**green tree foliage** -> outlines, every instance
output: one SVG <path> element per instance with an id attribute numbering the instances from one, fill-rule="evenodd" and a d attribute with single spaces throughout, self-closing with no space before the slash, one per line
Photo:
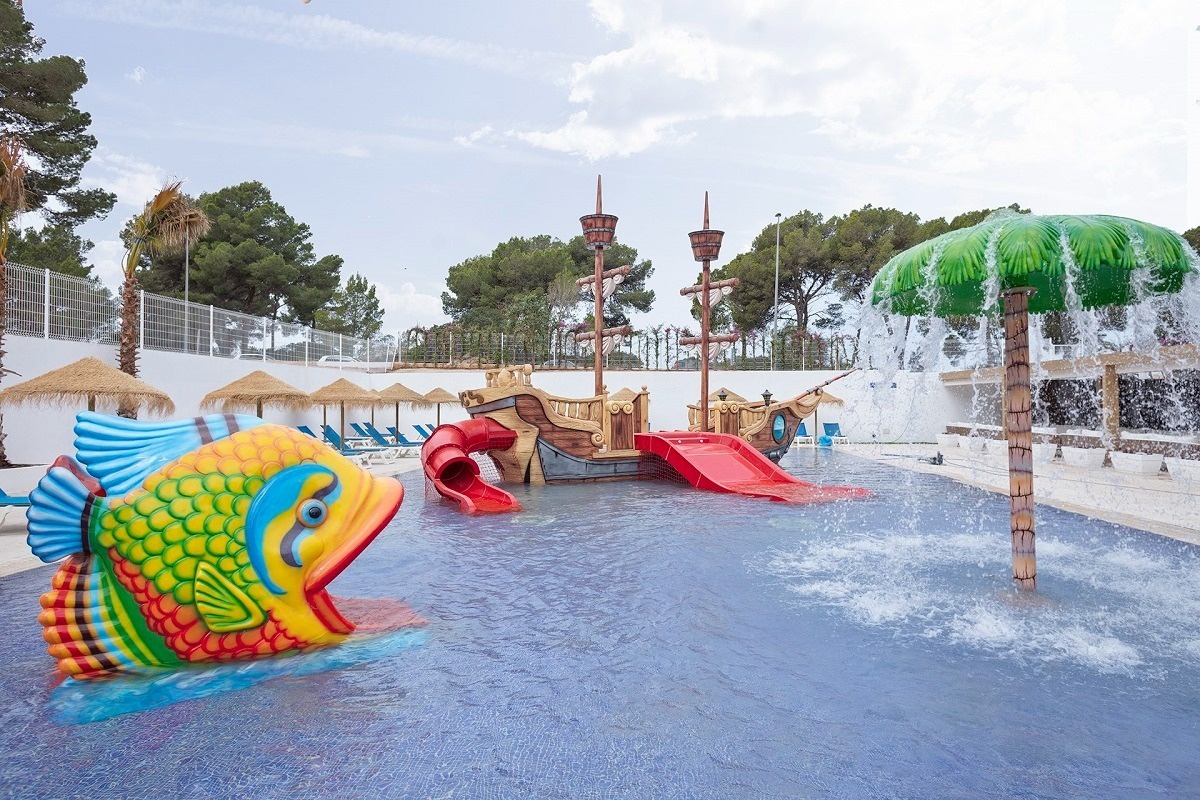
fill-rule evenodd
<path id="1" fill-rule="evenodd" d="M 73 228 L 90 219 L 106 216 L 116 202 L 115 194 L 98 189 L 79 188 L 81 171 L 98 143 L 87 131 L 91 121 L 89 114 L 78 109 L 73 96 L 87 83 L 83 61 L 61 55 L 38 59 L 45 41 L 33 35 L 33 25 L 26 21 L 22 9 L 12 2 L 0 2 L 0 128 L 19 137 L 32 157 L 27 192 L 28 209 L 39 213 L 51 225 Z"/>
<path id="2" fill-rule="evenodd" d="M 1200 226 L 1199 226 L 1186 231 L 1182 234 L 1183 238 L 1188 241 L 1188 242 L 1196 252 L 1200 252 Z"/>
<path id="3" fill-rule="evenodd" d="M 843 215 L 828 217 L 806 209 L 782 220 L 779 226 L 779 314 L 787 308 L 793 313 L 796 327 L 802 333 L 819 320 L 815 316 L 828 298 L 836 297 L 848 302 L 861 302 L 873 276 L 894 255 L 936 235 L 982 222 L 995 208 L 962 213 L 949 221 L 943 218 L 922 222 L 917 214 L 867 205 Z M 732 324 L 743 330 L 763 329 L 771 322 L 774 304 L 776 224 L 772 221 L 754 238 L 749 252 L 738 254 L 725 266 L 712 272 L 714 281 L 737 276 L 742 283 L 728 300 Z M 832 317 L 823 313 L 822 326 L 828 328 Z M 1015 204 L 1008 207 L 1020 213 L 1030 213 Z M 836 316 L 844 316 L 844 310 L 838 308 Z"/>
<path id="4" fill-rule="evenodd" d="M 31 267 L 48 269 L 55 272 L 82 278 L 90 277 L 93 265 L 86 262 L 86 255 L 93 248 L 93 243 L 80 237 L 69 226 L 55 225 L 36 230 L 31 228 L 13 232 L 10 238 L 7 254 L 8 260 Z"/>
<path id="5" fill-rule="evenodd" d="M 190 244 L 190 300 L 254 315 L 313 326 L 318 311 L 328 306 L 338 288 L 343 260 L 336 254 L 315 258 L 309 226 L 293 219 L 260 182 L 251 181 L 201 195 L 196 202 L 210 220 L 211 228 L 203 238 Z M 148 291 L 182 297 L 184 277 L 184 254 L 182 250 L 154 258 L 153 263 L 143 260 L 139 279 Z"/>
<path id="6" fill-rule="evenodd" d="M 316 327 L 322 330 L 368 339 L 374 338 L 382 327 L 384 312 L 376 294 L 375 286 L 369 283 L 365 277 L 355 273 L 349 277 L 344 287 L 336 291 L 328 307 L 316 312 Z"/>
<path id="7" fill-rule="evenodd" d="M 500 244 L 489 254 L 476 256 L 448 269 L 447 291 L 442 294 L 443 311 L 464 327 L 478 329 L 515 330 L 514 325 L 545 331 L 552 321 L 552 306 L 564 318 L 570 314 L 566 311 L 565 283 L 593 273 L 594 256 L 580 236 L 565 243 L 551 236 L 542 235 L 533 237 L 516 237 Z M 605 253 L 605 269 L 630 264 L 633 270 L 605 305 L 605 326 L 627 324 L 630 310 L 647 311 L 653 303 L 654 292 L 645 288 L 645 282 L 654 269 L 650 261 L 637 262 L 637 249 L 617 243 Z M 576 294 L 576 302 L 591 300 L 591 294 Z M 554 298 L 549 298 L 552 283 Z"/>

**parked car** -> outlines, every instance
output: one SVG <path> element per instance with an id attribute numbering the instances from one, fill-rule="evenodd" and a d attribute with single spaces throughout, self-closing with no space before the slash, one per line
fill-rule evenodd
<path id="1" fill-rule="evenodd" d="M 262 353 L 241 352 L 230 357 L 235 360 L 264 361 L 275 361 L 276 359 L 269 355 L 264 357 Z"/>
<path id="2" fill-rule="evenodd" d="M 354 364 L 360 364 L 364 363 L 353 357 L 342 355 L 326 355 L 321 357 L 316 361 L 317 365 L 333 365 L 331 366 Z"/>
<path id="3" fill-rule="evenodd" d="M 672 369 L 679 370 L 698 370 L 700 367 L 700 361 L 698 357 L 692 357 L 679 360 L 674 363 Z"/>

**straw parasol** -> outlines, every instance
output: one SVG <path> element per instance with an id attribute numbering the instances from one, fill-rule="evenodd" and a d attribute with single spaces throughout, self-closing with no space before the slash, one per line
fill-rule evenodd
<path id="1" fill-rule="evenodd" d="M 820 433 L 818 425 L 818 411 L 821 403 L 825 403 L 835 405 L 844 405 L 844 400 L 832 394 L 822 390 L 818 390 L 819 397 L 817 406 L 813 407 L 813 433 L 812 438 L 814 447 L 816 447 L 820 437 Z"/>
<path id="2" fill-rule="evenodd" d="M 98 398 L 125 408 L 137 409 L 144 406 L 148 413 L 166 415 L 175 412 L 175 405 L 166 393 L 93 357 L 87 357 L 0 391 L 0 404 L 17 405 L 27 403 L 45 406 L 71 407 L 86 400 L 88 411 L 95 411 Z"/>
<path id="3" fill-rule="evenodd" d="M 424 396 L 425 402 L 431 405 L 435 405 L 437 409 L 437 425 L 440 425 L 440 406 L 443 404 L 452 404 L 456 405 L 460 403 L 459 398 L 443 388 L 439 387 L 432 390 Z"/>
<path id="4" fill-rule="evenodd" d="M 371 391 L 357 385 L 345 378 L 341 378 L 311 393 L 310 398 L 313 404 L 318 404 L 325 406 L 336 404 L 340 407 L 340 415 L 339 436 L 344 446 L 345 410 L 347 406 L 356 407 L 373 407 L 379 403 L 378 396 Z"/>
<path id="5" fill-rule="evenodd" d="M 412 405 L 425 405 L 426 401 L 423 395 L 398 382 L 378 392 L 382 401 L 394 403 L 395 409 L 395 430 L 399 432 L 399 407 L 401 403 Z"/>
<path id="6" fill-rule="evenodd" d="M 219 409 L 226 412 L 242 408 L 254 408 L 257 416 L 262 417 L 264 404 L 269 404 L 291 411 L 302 411 L 311 407 L 312 401 L 307 393 L 261 370 L 255 370 L 247 375 L 207 394 L 202 400 L 200 405 L 203 410 Z"/>

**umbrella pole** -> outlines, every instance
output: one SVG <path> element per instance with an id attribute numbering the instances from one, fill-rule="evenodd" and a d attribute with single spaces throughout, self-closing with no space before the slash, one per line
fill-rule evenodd
<path id="1" fill-rule="evenodd" d="M 395 440 L 398 445 L 400 440 L 398 439 L 399 431 L 399 402 L 395 402 L 395 428 L 396 436 Z"/>
<path id="2" fill-rule="evenodd" d="M 256 404 L 256 415 L 261 419 L 263 416 L 263 404 L 261 400 L 258 400 Z"/>
<path id="3" fill-rule="evenodd" d="M 1009 462 L 1013 578 L 1019 589 L 1036 589 L 1036 573 L 1030 379 L 1028 336 L 1028 300 L 1035 290 L 1031 288 L 1017 288 L 1004 291 L 1005 357 L 1005 388 L 1007 399 L 1006 420 Z"/>
<path id="4" fill-rule="evenodd" d="M 436 423 L 440 428 L 440 402 L 436 408 L 436 417 L 437 421 Z"/>
<path id="5" fill-rule="evenodd" d="M 345 404 L 343 401 L 340 405 L 340 413 L 339 436 L 342 447 L 345 448 L 345 435 L 344 431 L 345 423 Z"/>

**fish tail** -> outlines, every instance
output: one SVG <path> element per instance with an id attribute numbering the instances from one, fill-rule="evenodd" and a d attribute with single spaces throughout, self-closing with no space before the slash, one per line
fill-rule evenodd
<path id="1" fill-rule="evenodd" d="M 88 538 L 93 514 L 99 498 L 86 483 L 86 474 L 68 459 L 58 459 L 30 494 L 27 541 L 34 554 L 47 563 L 53 562 L 74 554 L 87 554 L 89 550 Z"/>
<path id="2" fill-rule="evenodd" d="M 60 671 L 69 676 L 80 678 L 93 678 L 128 669 L 144 661 L 138 658 L 139 643 L 127 633 L 128 621 L 117 603 L 113 601 L 111 578 L 102 570 L 95 557 L 89 554 L 73 554 L 62 564 L 52 580 L 51 589 L 39 599 L 42 609 L 37 620 L 43 625 L 43 636 L 51 656 L 57 659 Z"/>

